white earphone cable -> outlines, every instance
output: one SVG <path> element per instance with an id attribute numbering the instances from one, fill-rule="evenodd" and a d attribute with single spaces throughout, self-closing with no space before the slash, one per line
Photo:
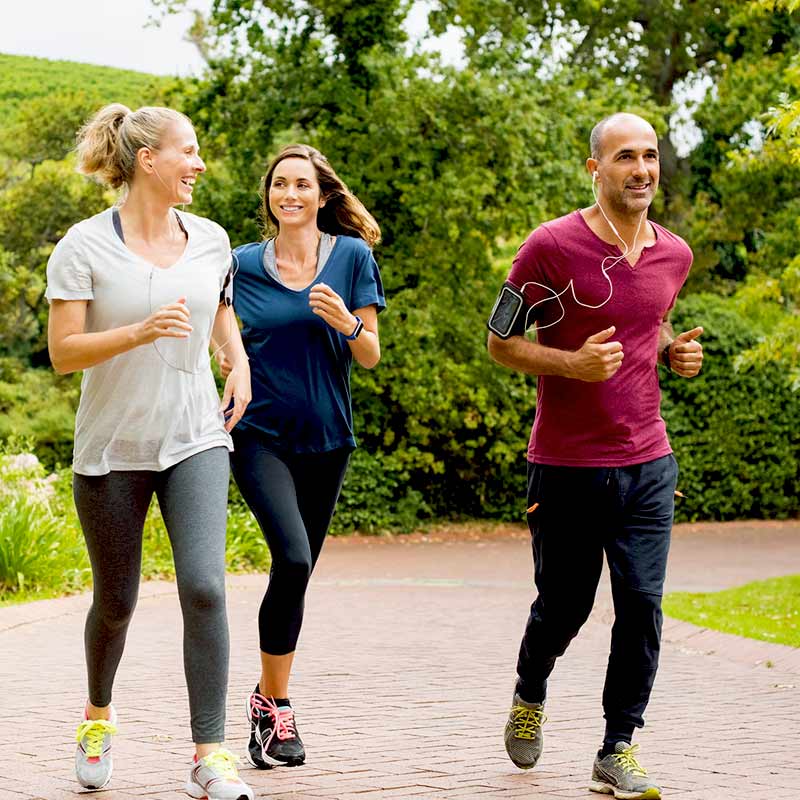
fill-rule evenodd
<path id="1" fill-rule="evenodd" d="M 544 325 L 537 324 L 537 331 L 544 330 L 557 324 L 566 317 L 566 310 L 560 298 L 569 290 L 576 304 L 589 309 L 598 309 L 604 306 L 613 298 L 613 284 L 608 274 L 611 270 L 631 253 L 635 253 L 638 238 L 647 210 L 642 210 L 632 244 L 630 248 L 606 214 L 597 197 L 595 188 L 596 172 L 592 177 L 592 193 L 596 204 L 612 231 L 623 244 L 624 250 L 620 256 L 606 256 L 600 264 L 602 277 L 609 283 L 609 294 L 601 303 L 594 305 L 580 301 L 575 292 L 574 279 L 570 279 L 564 289 L 558 292 L 548 286 L 536 281 L 526 281 L 518 291 L 524 295 L 525 288 L 531 285 L 538 286 L 550 294 L 532 304 L 526 313 L 525 322 L 525 330 L 529 328 L 529 319 L 531 311 L 541 304 L 554 299 L 558 301 L 561 310 L 561 314 L 558 319 Z"/>

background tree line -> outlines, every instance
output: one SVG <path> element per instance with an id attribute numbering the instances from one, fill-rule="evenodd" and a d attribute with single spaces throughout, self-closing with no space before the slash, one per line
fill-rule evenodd
<path id="1" fill-rule="evenodd" d="M 428 35 L 458 29 L 465 49 L 458 67 L 408 41 L 405 25 L 410 6 L 400 0 L 216 1 L 208 17 L 198 17 L 191 33 L 209 63 L 202 79 L 169 82 L 112 70 L 97 82 L 88 79 L 94 68 L 0 56 L 0 281 L 0 437 L 24 433 L 48 463 L 68 464 L 77 380 L 56 378 L 46 369 L 44 269 L 51 248 L 73 222 L 101 209 L 113 198 L 74 173 L 70 149 L 79 123 L 104 101 L 161 102 L 183 109 L 194 121 L 209 171 L 198 183 L 192 210 L 220 221 L 236 245 L 260 237 L 256 219 L 258 185 L 269 157 L 288 141 L 305 141 L 320 148 L 380 222 L 385 237 L 377 251 L 390 306 L 381 317 L 383 361 L 376 371 L 354 370 L 354 405 L 361 448 L 356 452 L 336 522 L 338 530 L 408 529 L 427 517 L 522 519 L 524 451 L 534 410 L 535 381 L 494 366 L 485 354 L 485 319 L 519 242 L 540 222 L 592 202 L 584 166 L 590 127 L 604 115 L 625 108 L 651 119 L 661 138 L 663 188 L 652 216 L 685 237 L 696 252 L 693 272 L 674 314 L 676 329 L 704 325 L 707 362 L 701 377 L 688 382 L 662 374 L 663 410 L 681 467 L 679 519 L 794 516 L 800 508 L 800 385 L 798 303 L 800 296 L 800 162 L 797 138 L 800 20 L 788 3 L 756 2 L 528 2 L 524 0 L 433 0 L 428 5 Z M 44 93 L 20 79 L 21 62 L 47 76 Z M 688 118 L 695 127 L 696 147 L 678 148 Z M 165 0 L 154 5 L 168 13 L 184 3 Z"/>

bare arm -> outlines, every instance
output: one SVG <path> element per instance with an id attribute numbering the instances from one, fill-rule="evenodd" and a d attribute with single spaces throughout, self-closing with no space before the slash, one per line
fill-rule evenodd
<path id="1" fill-rule="evenodd" d="M 242 342 L 240 330 L 232 307 L 220 303 L 215 317 L 211 339 L 213 344 L 220 343 L 217 348 L 217 356 L 226 381 L 220 407 L 226 417 L 226 431 L 232 430 L 241 418 L 252 397 L 249 361 Z M 232 399 L 233 407 L 229 408 Z"/>
<path id="2" fill-rule="evenodd" d="M 348 341 L 353 357 L 363 367 L 370 369 L 374 367 L 379 363 L 381 355 L 378 329 L 377 310 L 373 305 L 357 309 L 353 313 L 353 328 L 355 328 L 355 316 L 359 316 L 363 320 L 364 328 L 356 340 Z"/>
<path id="3" fill-rule="evenodd" d="M 50 309 L 48 324 L 48 345 L 51 361 L 55 370 L 62 375 L 89 368 L 161 337 L 187 338 L 192 329 L 189 320 L 189 312 L 182 300 L 178 302 L 163 306 L 143 321 L 105 331 L 86 333 L 85 328 L 88 300 L 53 300 Z"/>
<path id="4" fill-rule="evenodd" d="M 621 343 L 617 341 L 608 341 L 616 329 L 612 326 L 587 338 L 581 348 L 575 351 L 570 351 L 547 347 L 522 336 L 512 336 L 504 340 L 490 331 L 487 346 L 491 358 L 499 364 L 524 373 L 538 375 L 554 375 L 589 382 L 605 381 L 621 367 L 624 353 Z"/>

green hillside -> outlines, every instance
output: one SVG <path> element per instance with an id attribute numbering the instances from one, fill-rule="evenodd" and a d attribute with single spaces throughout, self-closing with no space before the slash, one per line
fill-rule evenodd
<path id="1" fill-rule="evenodd" d="M 117 101 L 135 108 L 152 101 L 157 97 L 160 88 L 168 85 L 171 79 L 133 71 L 74 62 L 5 54 L 0 53 L 0 125 L 6 124 L 23 101 L 44 96 L 81 91 L 93 98 L 97 98 L 98 103 Z"/>

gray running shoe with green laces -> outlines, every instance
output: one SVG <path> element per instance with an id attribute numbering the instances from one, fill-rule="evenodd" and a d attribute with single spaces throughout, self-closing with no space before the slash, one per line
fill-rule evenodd
<path id="1" fill-rule="evenodd" d="M 613 795 L 618 800 L 660 800 L 661 796 L 660 788 L 648 779 L 646 770 L 638 763 L 636 756 L 638 745 L 631 746 L 628 742 L 616 742 L 615 753 L 609 754 L 602 758 L 598 755 L 595 760 L 592 772 L 592 783 L 589 787 L 591 791 Z"/>
<path id="2" fill-rule="evenodd" d="M 543 712 L 543 703 L 527 703 L 516 692 L 513 698 L 512 705 L 505 728 L 504 737 L 506 750 L 512 762 L 521 769 L 529 769 L 535 766 L 541 755 L 543 747 L 543 736 L 541 728 L 543 724 L 547 719 Z"/>
<path id="3" fill-rule="evenodd" d="M 75 762 L 76 777 L 81 786 L 88 789 L 96 790 L 104 788 L 110 780 L 113 770 L 113 762 L 111 754 L 111 737 L 117 732 L 116 723 L 116 713 L 112 706 L 109 720 L 90 720 L 85 718 L 78 726 L 76 733 L 77 748 Z"/>

